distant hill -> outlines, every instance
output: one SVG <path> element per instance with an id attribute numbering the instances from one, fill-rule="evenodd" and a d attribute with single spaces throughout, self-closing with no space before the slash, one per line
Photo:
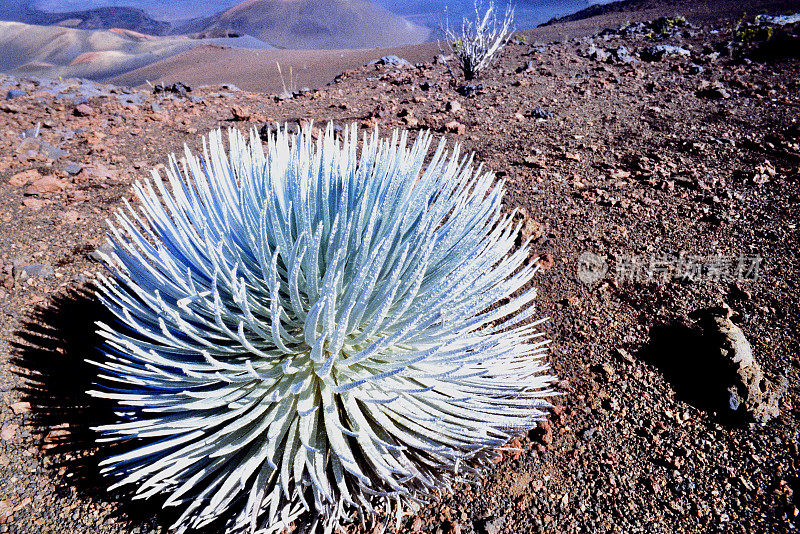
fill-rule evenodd
<path id="1" fill-rule="evenodd" d="M 172 26 L 169 22 L 154 19 L 143 9 L 135 5 L 127 6 L 104 6 L 86 9 L 75 9 L 52 11 L 39 9 L 36 5 L 25 0 L 0 0 L 0 21 L 18 22 L 43 26 L 54 25 L 90 30 L 97 29 L 121 28 L 152 35 L 163 35 L 169 33 Z M 135 0 L 130 3 L 135 4 Z"/>
<path id="2" fill-rule="evenodd" d="M 298 49 L 328 49 L 389 47 L 423 42 L 431 36 L 431 29 L 411 21 L 386 9 L 375 0 L 248 0 L 231 6 L 233 0 L 222 0 L 213 4 L 199 2 L 189 5 L 187 0 L 174 0 L 170 3 L 147 0 L 129 0 L 91 9 L 78 9 L 93 5 L 102 6 L 107 1 L 67 0 L 63 2 L 18 0 L 0 0 L 0 20 L 13 21 L 43 26 L 56 25 L 78 29 L 97 30 L 120 28 L 151 35 L 186 35 L 192 37 L 217 37 L 249 35 L 279 48 Z M 175 9 L 167 9 L 173 2 Z"/>
<path id="3" fill-rule="evenodd" d="M 86 30 L 56 26 L 45 26 L 31 25 L 15 22 L 0 22 L 0 71 L 4 72 L 52 77 L 79 77 L 97 80 L 104 79 L 125 73 L 202 45 L 214 45 L 224 47 L 235 46 L 240 43 L 243 48 L 270 48 L 250 36 L 237 39 L 231 38 L 192 39 L 182 36 L 152 36 L 126 29 Z"/>
<path id="4" fill-rule="evenodd" d="M 241 34 L 251 35 L 280 48 L 313 49 L 386 47 L 424 42 L 430 34 L 430 29 L 420 26 L 392 13 L 375 3 L 364 0 L 248 0 L 211 18 L 205 30 L 231 30 Z"/>
<path id="5" fill-rule="evenodd" d="M 622 0 L 609 3 L 593 5 L 579 11 L 562 16 L 553 18 L 540 25 L 545 26 L 558 23 L 583 20 L 589 18 L 609 14 L 642 11 L 659 7 L 667 8 L 674 4 L 677 7 L 681 2 L 668 2 L 661 0 Z"/>
<path id="6" fill-rule="evenodd" d="M 30 24 L 45 25 L 58 25 L 80 29 L 85 29 L 89 30 L 96 29 L 121 28 L 152 35 L 163 35 L 169 33 L 171 27 L 170 23 L 155 20 L 151 18 L 141 9 L 129 7 L 102 7 L 95 9 L 65 13 L 48 13 L 39 11 L 32 13 L 28 20 Z"/>
<path id="7" fill-rule="evenodd" d="M 216 14 L 236 5 L 243 0 L 217 0 L 211 1 L 193 0 L 55 0 L 0 0 L 0 13 L 5 5 L 12 2 L 27 3 L 30 7 L 43 12 L 56 13 L 68 13 L 104 7 L 116 7 L 125 6 L 143 10 L 149 17 L 158 21 L 169 22 L 184 21 L 206 17 Z"/>
<path id="8" fill-rule="evenodd" d="M 695 0 L 621 0 L 613 2 L 596 4 L 576 12 L 563 16 L 552 18 L 539 26 L 546 26 L 560 23 L 580 21 L 595 17 L 621 15 L 635 13 L 644 14 L 657 11 L 666 12 L 673 15 L 688 12 L 693 13 L 695 19 L 716 19 L 719 15 L 718 11 L 719 7 L 718 2 L 699 2 Z M 740 10 L 745 12 L 749 8 L 752 15 L 761 12 L 780 12 L 793 13 L 800 10 L 800 2 L 796 0 L 751 0 L 742 4 Z"/>

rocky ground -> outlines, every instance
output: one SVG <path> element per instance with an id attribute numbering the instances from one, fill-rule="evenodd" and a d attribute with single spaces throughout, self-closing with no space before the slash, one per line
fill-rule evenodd
<path id="1" fill-rule="evenodd" d="M 466 484 L 404 519 L 399 532 L 461 533 L 578 532 L 781 532 L 797 529 L 800 485 L 799 421 L 800 247 L 800 75 L 796 41 L 746 36 L 723 19 L 696 26 L 673 19 L 598 32 L 594 37 L 547 43 L 519 38 L 505 49 L 498 64 L 470 87 L 452 78 L 441 59 L 415 65 L 379 63 L 341 74 L 330 86 L 284 98 L 244 92 L 230 86 L 166 87 L 162 92 L 138 91 L 87 82 L 2 78 L 6 98 L 0 108 L 0 286 L 0 532 L 163 532 L 170 517 L 106 493 L 97 471 L 89 427 L 105 412 L 83 394 L 92 378 L 83 358 L 92 353 L 92 322 L 103 314 L 84 288 L 100 270 L 92 255 L 104 242 L 104 220 L 131 197 L 130 184 L 165 163 L 168 153 L 201 146 L 200 136 L 213 127 L 270 128 L 275 121 L 358 122 L 364 127 L 434 129 L 459 142 L 508 184 L 507 207 L 520 209 L 541 265 L 539 307 L 553 341 L 551 359 L 563 393 L 549 423 L 513 442 L 478 486 Z M 713 307 L 741 329 L 764 376 L 753 383 L 730 374 L 694 312 Z M 351 531 L 393 532 L 394 523 L 380 517 L 352 526 Z M 734 413 L 728 406 L 728 386 L 736 387 L 746 402 Z"/>

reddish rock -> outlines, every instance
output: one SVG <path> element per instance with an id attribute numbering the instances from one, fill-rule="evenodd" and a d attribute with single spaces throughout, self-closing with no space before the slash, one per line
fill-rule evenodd
<path id="1" fill-rule="evenodd" d="M 37 211 L 45 206 L 47 202 L 36 198 L 31 197 L 27 198 L 24 198 L 22 202 L 24 206 L 29 208 L 35 211 Z"/>
<path id="2" fill-rule="evenodd" d="M 533 430 L 528 434 L 533 441 L 537 441 L 545 445 L 551 445 L 553 442 L 553 428 L 551 423 L 548 419 L 543 419 L 537 423 L 537 428 Z"/>
<path id="3" fill-rule="evenodd" d="M 532 168 L 546 168 L 546 161 L 544 156 L 527 155 L 529 156 L 525 156 L 522 162 L 526 166 Z"/>
<path id="4" fill-rule="evenodd" d="M 415 117 L 410 115 L 403 117 L 403 122 L 410 128 L 417 128 L 420 124 L 420 120 Z"/>
<path id="5" fill-rule="evenodd" d="M 12 166 L 15 159 L 9 156 L 0 156 L 0 173 L 8 172 Z"/>
<path id="6" fill-rule="evenodd" d="M 99 163 L 85 167 L 81 174 L 79 176 L 86 174 L 86 178 L 80 178 L 83 180 L 87 179 L 94 182 L 117 181 L 120 179 L 119 174 L 113 166 L 108 166 L 101 163 Z"/>
<path id="7" fill-rule="evenodd" d="M 25 194 L 31 196 L 50 193 L 56 193 L 61 191 L 66 187 L 66 183 L 51 175 L 47 175 L 36 180 L 29 186 L 25 189 Z"/>
<path id="8" fill-rule="evenodd" d="M 453 113 L 457 113 L 463 110 L 463 107 L 459 101 L 453 100 L 455 101 L 451 101 L 446 104 L 446 110 Z"/>
<path id="9" fill-rule="evenodd" d="M 79 212 L 72 210 L 68 210 L 62 214 L 62 220 L 66 223 L 70 224 L 74 224 L 78 222 L 82 218 Z"/>
<path id="10" fill-rule="evenodd" d="M 16 187 L 22 186 L 42 178 L 41 174 L 37 170 L 33 169 L 31 169 L 15 174 L 9 179 L 9 184 Z"/>
<path id="11" fill-rule="evenodd" d="M 465 133 L 467 127 L 461 123 L 457 121 L 453 120 L 445 124 L 443 128 L 445 132 L 455 133 L 459 135 Z"/>
<path id="12" fill-rule="evenodd" d="M 50 430 L 44 438 L 43 448 L 46 450 L 52 448 L 65 441 L 65 439 L 71 434 L 68 424 L 65 423 L 55 426 Z"/>
<path id="13" fill-rule="evenodd" d="M 12 412 L 17 415 L 30 412 L 31 407 L 30 403 L 26 401 L 20 401 L 14 403 L 10 405 Z"/>
<path id="14" fill-rule="evenodd" d="M 240 106 L 234 106 L 231 110 L 234 121 L 247 121 L 251 119 L 252 114 L 250 109 L 246 107 Z"/>
<path id="15" fill-rule="evenodd" d="M 95 115 L 95 110 L 90 106 L 86 104 L 80 104 L 75 108 L 74 113 L 75 115 L 81 117 L 87 117 Z"/>
<path id="16" fill-rule="evenodd" d="M 13 502 L 9 499 L 0 500 L 0 524 L 5 524 L 8 520 L 13 514 Z"/>
<path id="17" fill-rule="evenodd" d="M 20 425 L 14 424 L 4 424 L 0 429 L 0 439 L 7 441 L 9 441 L 14 438 L 16 432 Z"/>
<path id="18" fill-rule="evenodd" d="M 537 259 L 536 264 L 543 270 L 547 270 L 553 267 L 554 263 L 554 258 L 550 253 L 546 253 Z"/>
<path id="19" fill-rule="evenodd" d="M 518 459 L 524 451 L 523 442 L 519 437 L 515 437 L 508 442 L 507 446 L 515 450 L 510 451 L 511 455 L 514 460 Z"/>
<path id="20" fill-rule="evenodd" d="M 519 207 L 514 217 L 515 224 L 516 223 L 522 222 L 522 224 L 514 244 L 518 247 L 529 241 L 535 242 L 541 239 L 545 234 L 545 229 L 543 225 L 533 219 L 528 211 L 525 207 Z"/>

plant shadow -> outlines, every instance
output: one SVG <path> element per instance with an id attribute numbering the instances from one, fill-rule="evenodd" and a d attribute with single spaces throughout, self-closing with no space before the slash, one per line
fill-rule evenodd
<path id="1" fill-rule="evenodd" d="M 95 427 L 118 421 L 113 401 L 94 397 L 86 393 L 102 384 L 98 367 L 86 360 L 103 361 L 103 338 L 97 334 L 97 321 L 124 328 L 98 299 L 92 287 L 83 286 L 59 293 L 48 302 L 36 307 L 18 330 L 12 343 L 14 372 L 23 379 L 22 400 L 30 403 L 29 426 L 37 438 L 43 455 L 48 458 L 47 469 L 55 471 L 58 484 L 74 487 L 81 497 L 112 504 L 114 516 L 125 530 L 144 533 L 162 531 L 175 523 L 183 511 L 182 507 L 163 507 L 164 497 L 156 496 L 146 500 L 134 499 L 133 491 L 125 489 L 108 490 L 114 480 L 101 472 L 100 461 L 114 454 L 119 454 L 147 444 L 147 441 L 132 439 L 124 442 L 98 443 Z M 189 530 L 197 534 L 215 534 L 226 531 L 226 525 L 238 508 L 244 505 L 244 497 L 231 504 L 229 511 L 202 528 Z M 312 518 L 304 517 L 294 526 L 298 534 L 307 533 Z"/>
<path id="2" fill-rule="evenodd" d="M 22 398 L 31 405 L 28 423 L 39 442 L 43 455 L 49 459 L 48 468 L 58 472 L 58 483 L 75 487 L 80 495 L 96 500 L 114 503 L 115 517 L 143 532 L 156 529 L 170 519 L 174 512 L 162 512 L 158 503 L 135 500 L 128 493 L 121 491 L 109 492 L 110 479 L 102 475 L 99 462 L 111 452 L 119 452 L 127 444 L 100 445 L 96 442 L 97 434 L 92 428 L 115 421 L 114 406 L 111 401 L 92 397 L 87 392 L 98 382 L 98 368 L 86 360 L 101 358 L 101 339 L 96 332 L 95 322 L 114 320 L 88 285 L 59 293 L 48 302 L 37 306 L 25 321 L 12 342 L 14 372 L 23 379 Z"/>

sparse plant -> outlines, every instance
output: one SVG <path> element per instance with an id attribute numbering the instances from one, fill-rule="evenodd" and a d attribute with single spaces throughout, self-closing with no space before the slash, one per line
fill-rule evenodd
<path id="1" fill-rule="evenodd" d="M 292 64 L 289 68 L 289 83 L 287 84 L 285 79 L 279 62 L 276 61 L 277 70 L 282 84 L 282 93 L 277 97 L 280 99 L 285 100 L 293 98 L 298 92 L 298 82 L 295 78 Z"/>
<path id="2" fill-rule="evenodd" d="M 680 29 L 688 26 L 687 20 L 681 15 L 677 15 L 673 17 L 661 17 L 651 22 L 650 25 L 656 34 L 664 37 L 671 35 Z"/>
<path id="3" fill-rule="evenodd" d="M 490 449 L 504 444 L 514 432 L 532 429 L 545 414 L 552 379 L 543 360 L 547 344 L 533 318 L 536 290 L 528 286 L 538 268 L 528 261 L 528 242 L 514 248 L 521 224 L 502 212 L 503 184 L 441 141 L 430 159 L 431 134 L 422 132 L 410 147 L 405 131 L 381 141 L 376 130 L 358 147 L 356 126 L 347 127 L 339 138 L 331 124 L 316 142 L 308 125 L 295 137 L 282 128 L 267 137 L 266 153 L 255 129 L 248 142 L 240 132 L 231 129 L 227 154 L 220 131 L 211 132 L 200 159 L 187 149 L 180 162 L 172 155 L 164 179 L 154 170 L 151 181 L 134 186 L 141 208 L 118 212 L 111 226 L 111 252 L 104 256 L 112 277 L 102 279 L 99 295 L 117 321 L 98 325 L 106 343 L 96 396 L 115 400 L 120 421 L 98 428 L 101 439 L 127 445 L 113 448 L 102 469 L 141 498 L 163 495 L 167 505 L 181 505 L 184 511 L 174 526 L 181 533 L 225 518 L 228 532 L 278 533 L 306 512 L 330 533 L 352 509 L 371 510 L 377 499 L 397 503 L 397 509 L 481 468 Z"/>
<path id="4" fill-rule="evenodd" d="M 755 42 L 768 41 L 773 37 L 774 29 L 772 25 L 768 23 L 769 19 L 761 16 L 749 17 L 745 13 L 736 23 L 732 30 L 733 41 L 739 43 L 747 45 Z"/>
<path id="5" fill-rule="evenodd" d="M 501 49 L 507 44 L 513 33 L 514 10 L 508 5 L 502 19 L 498 19 L 493 0 L 489 1 L 485 8 L 482 0 L 475 0 L 474 6 L 475 12 L 475 20 L 463 17 L 460 31 L 452 29 L 448 21 L 443 29 L 446 42 L 456 59 L 465 79 L 470 81 L 477 76 L 491 64 Z"/>

